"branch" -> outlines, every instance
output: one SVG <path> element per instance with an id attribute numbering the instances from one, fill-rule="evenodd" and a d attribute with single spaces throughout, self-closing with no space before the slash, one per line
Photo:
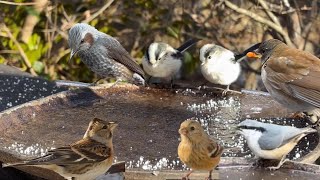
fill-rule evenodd
<path id="1" fill-rule="evenodd" d="M 256 21 L 266 25 L 273 29 L 283 36 L 283 37 L 285 41 L 289 46 L 293 46 L 293 45 L 289 36 L 287 32 L 285 32 L 283 28 L 280 26 L 258 15 L 245 9 L 241 8 L 226 0 L 225 1 L 225 5 L 231 9 L 241 14 L 247 15 L 248 16 Z"/>
<path id="2" fill-rule="evenodd" d="M 36 5 L 36 2 L 22 3 L 11 2 L 5 1 L 0 1 L 0 4 L 2 4 L 14 5 L 19 6 L 27 6 Z"/>
<path id="3" fill-rule="evenodd" d="M 16 39 L 12 34 L 8 28 L 3 22 L 1 25 L 0 23 L 0 27 L 3 28 L 3 29 L 7 34 L 10 39 L 14 42 L 17 47 L 19 52 L 22 57 L 25 64 L 28 68 L 29 69 L 31 74 L 37 76 L 37 74 L 32 67 L 32 66 L 29 60 L 24 51 L 17 40 Z"/>
<path id="4" fill-rule="evenodd" d="M 258 1 L 260 4 L 265 10 L 265 11 L 269 17 L 273 22 L 279 26 L 281 26 L 281 25 L 278 19 L 272 12 L 268 10 L 268 6 L 264 0 L 258 0 Z"/>
<path id="5" fill-rule="evenodd" d="M 103 10 L 105 10 L 112 4 L 114 0 L 109 0 L 104 6 L 91 16 L 87 19 L 82 22 L 87 23 L 88 23 L 94 19 L 102 13 L 105 11 Z"/>

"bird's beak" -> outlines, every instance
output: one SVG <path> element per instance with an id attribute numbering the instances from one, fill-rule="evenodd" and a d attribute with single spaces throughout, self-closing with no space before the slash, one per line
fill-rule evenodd
<path id="1" fill-rule="evenodd" d="M 188 132 L 187 129 L 183 128 L 180 128 L 179 131 L 179 133 L 183 135 L 187 135 Z"/>
<path id="2" fill-rule="evenodd" d="M 110 130 L 114 130 L 118 125 L 118 123 L 114 122 L 110 122 L 112 123 L 109 123 Z"/>
<path id="3" fill-rule="evenodd" d="M 72 49 L 71 48 L 71 52 L 69 62 L 70 62 L 73 57 L 78 51 L 78 48 L 76 51 Z"/>
<path id="4" fill-rule="evenodd" d="M 249 58 L 260 59 L 262 56 L 262 54 L 255 52 L 249 52 L 245 55 Z"/>

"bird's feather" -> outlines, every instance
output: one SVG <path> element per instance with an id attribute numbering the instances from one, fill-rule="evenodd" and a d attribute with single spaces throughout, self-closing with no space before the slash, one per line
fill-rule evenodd
<path id="1" fill-rule="evenodd" d="M 97 40 L 102 43 L 102 44 L 108 51 L 107 55 L 108 55 L 109 58 L 114 60 L 122 64 L 132 71 L 144 77 L 144 72 L 140 66 L 134 61 L 130 55 L 122 46 L 117 40 L 107 35 L 105 35 L 105 36 Z"/>
<path id="2" fill-rule="evenodd" d="M 290 52 L 286 51 L 284 52 L 293 54 L 288 56 L 281 55 L 273 56 L 267 61 L 264 68 L 266 72 L 267 76 L 266 78 L 270 86 L 274 88 L 279 90 L 288 95 L 309 103 L 319 108 L 320 106 L 320 83 L 314 83 L 320 80 L 320 71 L 315 67 L 320 67 L 320 60 L 314 56 L 307 56 L 311 54 L 302 51 L 298 51 L 301 53 Z M 294 61 L 293 58 L 297 59 L 301 59 L 304 61 Z"/>

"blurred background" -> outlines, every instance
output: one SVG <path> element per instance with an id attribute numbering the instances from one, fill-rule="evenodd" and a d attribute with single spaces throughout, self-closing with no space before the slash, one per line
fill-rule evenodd
<path id="1" fill-rule="evenodd" d="M 85 22 L 118 39 L 128 52 L 139 62 L 149 44 L 155 41 L 165 41 L 174 47 L 178 47 L 189 38 L 199 38 L 203 40 L 185 54 L 184 68 L 181 74 L 181 79 L 205 81 L 199 70 L 199 50 L 205 43 L 214 43 L 225 47 L 237 53 L 241 52 L 253 44 L 272 38 L 280 39 L 289 45 L 312 53 L 316 55 L 320 54 L 320 41 L 319 0 L 228 0 L 164 0 L 132 0 L 128 1 L 122 0 L 70 0 L 66 1 L 60 0 L 15 0 L 11 1 L 0 1 L 0 63 L 17 67 L 22 70 L 49 80 L 61 79 L 88 82 L 92 82 L 98 78 L 77 58 L 73 59 L 71 63 L 68 62 L 70 53 L 67 41 L 68 37 L 68 31 L 73 24 L 80 22 Z M 261 62 L 252 60 L 245 60 L 242 62 L 243 74 L 236 83 L 236 87 L 261 90 L 263 86 L 259 79 Z"/>

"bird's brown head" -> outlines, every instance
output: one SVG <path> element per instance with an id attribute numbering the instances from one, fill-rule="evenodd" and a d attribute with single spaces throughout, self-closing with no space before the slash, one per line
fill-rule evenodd
<path id="1" fill-rule="evenodd" d="M 99 33 L 99 31 L 93 27 L 87 24 L 83 23 L 79 23 L 75 25 L 69 30 L 69 40 L 68 38 L 69 47 L 71 48 L 71 52 L 70 59 L 71 60 L 74 55 L 78 53 L 84 52 L 90 48 L 93 44 Z"/>
<path id="2" fill-rule="evenodd" d="M 98 118 L 94 118 L 89 124 L 88 128 L 84 136 L 85 139 L 87 137 L 92 138 L 98 141 L 104 141 L 112 139 L 114 130 L 117 126 L 118 124 L 114 122 L 109 122 L 102 120 Z"/>
<path id="3" fill-rule="evenodd" d="M 181 138 L 187 138 L 191 140 L 192 141 L 198 139 L 204 135 L 205 135 L 204 129 L 202 127 L 199 122 L 198 122 L 194 120 L 189 119 L 181 123 L 180 127 L 179 132 L 181 136 Z"/>
<path id="4" fill-rule="evenodd" d="M 264 64 L 270 57 L 279 47 L 283 47 L 283 45 L 285 45 L 282 41 L 275 39 L 271 39 L 266 41 L 265 41 L 261 43 L 258 50 L 255 52 L 249 52 L 247 53 L 247 57 L 252 58 L 261 58 L 262 64 Z"/>

